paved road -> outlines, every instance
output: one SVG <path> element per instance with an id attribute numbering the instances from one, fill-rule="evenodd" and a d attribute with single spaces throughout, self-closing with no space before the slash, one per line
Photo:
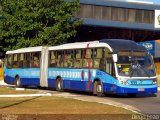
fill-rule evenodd
<path id="1" fill-rule="evenodd" d="M 60 96 L 64 97 L 77 99 L 80 100 L 93 102 L 97 102 L 105 104 L 107 104 L 115 106 L 121 107 L 135 111 L 140 112 L 144 114 L 160 114 L 160 92 L 159 92 L 156 94 L 140 94 L 136 96 L 138 97 L 130 98 L 129 97 L 122 95 L 124 96 L 116 95 L 106 95 L 106 97 L 102 97 L 93 96 L 92 94 L 86 93 L 80 92 L 82 93 L 70 91 L 64 92 L 60 92 L 45 90 L 40 91 L 43 92 L 49 92 L 53 94 L 53 96 Z"/>
<path id="2" fill-rule="evenodd" d="M 139 110 L 141 113 L 148 114 L 160 114 L 160 92 L 156 94 L 143 94 L 143 95 L 141 94 L 134 98 L 124 98 L 126 97 L 120 98 L 112 98 L 108 97 L 105 99 L 111 99 L 111 100 L 119 102 L 125 104 L 132 106 Z"/>

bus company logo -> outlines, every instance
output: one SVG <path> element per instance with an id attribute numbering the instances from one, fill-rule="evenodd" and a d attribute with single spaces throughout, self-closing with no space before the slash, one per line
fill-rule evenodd
<path id="1" fill-rule="evenodd" d="M 155 23 L 154 27 L 160 29 L 160 10 L 155 10 Z"/>
<path id="2" fill-rule="evenodd" d="M 157 18 L 159 26 L 160 24 L 160 13 L 158 17 Z"/>
<path id="3" fill-rule="evenodd" d="M 146 49 L 150 50 L 153 49 L 153 45 L 150 43 L 144 43 L 143 45 Z"/>

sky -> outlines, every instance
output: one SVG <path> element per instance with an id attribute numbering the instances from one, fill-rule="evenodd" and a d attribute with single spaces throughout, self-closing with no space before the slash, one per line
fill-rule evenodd
<path id="1" fill-rule="evenodd" d="M 142 1 L 149 2 L 153 2 L 155 4 L 160 4 L 160 0 L 132 0 L 135 1 Z M 133 1 L 131 0 L 126 0 L 127 1 Z M 123 0 L 121 0 L 123 1 L 125 1 Z"/>
<path id="2" fill-rule="evenodd" d="M 160 0 L 142 0 L 145 1 L 154 2 L 156 4 L 160 4 Z"/>

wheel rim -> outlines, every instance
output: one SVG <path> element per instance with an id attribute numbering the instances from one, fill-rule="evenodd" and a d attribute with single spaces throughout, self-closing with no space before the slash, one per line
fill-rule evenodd
<path id="1" fill-rule="evenodd" d="M 102 86 L 101 85 L 97 85 L 97 92 L 102 92 Z"/>
<path id="2" fill-rule="evenodd" d="M 59 80 L 58 83 L 58 89 L 61 90 L 61 84 Z"/>
<path id="3" fill-rule="evenodd" d="M 16 81 L 17 82 L 17 86 L 20 86 L 20 81 L 18 77 Z"/>

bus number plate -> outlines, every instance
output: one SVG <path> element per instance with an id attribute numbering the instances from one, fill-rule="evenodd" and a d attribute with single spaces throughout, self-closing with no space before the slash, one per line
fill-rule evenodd
<path id="1" fill-rule="evenodd" d="M 143 88 L 138 88 L 138 91 L 145 91 L 145 89 Z"/>

